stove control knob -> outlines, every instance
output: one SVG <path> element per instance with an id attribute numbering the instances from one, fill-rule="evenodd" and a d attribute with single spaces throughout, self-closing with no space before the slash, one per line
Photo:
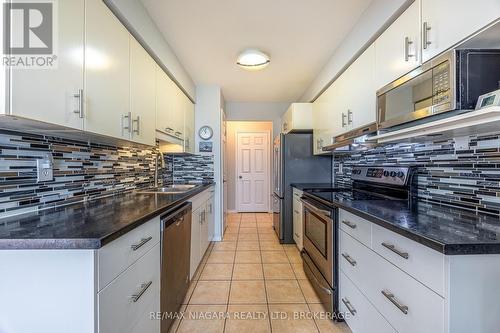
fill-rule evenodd
<path id="1" fill-rule="evenodd" d="M 389 171 L 384 171 L 383 175 L 385 176 L 383 177 L 389 177 L 390 173 Z"/>
<path id="2" fill-rule="evenodd" d="M 395 171 L 391 171 L 390 174 L 391 177 L 396 177 L 397 173 Z"/>
<path id="3" fill-rule="evenodd" d="M 400 170 L 397 174 L 397 177 L 400 178 L 404 178 L 405 177 L 405 173 L 401 171 Z"/>

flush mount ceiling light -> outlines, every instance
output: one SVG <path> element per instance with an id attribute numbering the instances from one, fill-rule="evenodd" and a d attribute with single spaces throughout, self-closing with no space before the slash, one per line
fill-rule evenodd
<path id="1" fill-rule="evenodd" d="M 263 69 L 269 65 L 270 59 L 268 55 L 258 50 L 254 49 L 248 49 L 240 54 L 237 60 L 237 65 L 247 70 L 256 71 L 254 70 L 259 70 Z"/>

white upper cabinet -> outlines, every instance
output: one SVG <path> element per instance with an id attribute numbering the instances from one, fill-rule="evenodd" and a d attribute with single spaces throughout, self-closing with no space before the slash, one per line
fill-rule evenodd
<path id="1" fill-rule="evenodd" d="M 173 83 L 163 70 L 157 65 L 156 68 L 156 129 L 169 135 L 173 135 L 174 131 L 171 122 L 172 107 L 171 106 L 171 95 L 173 91 Z"/>
<path id="2" fill-rule="evenodd" d="M 374 81 L 375 69 L 375 46 L 372 44 L 348 69 L 345 73 L 345 87 L 343 95 L 347 103 L 344 111 L 347 116 L 347 123 L 351 130 L 376 122 L 376 90 Z"/>
<path id="3" fill-rule="evenodd" d="M 313 145 L 315 155 L 328 153 L 321 150 L 325 147 L 331 144 L 335 133 L 339 133 L 341 130 L 340 108 L 338 106 L 337 101 L 340 96 L 338 87 L 340 82 L 336 81 L 313 103 Z"/>
<path id="4" fill-rule="evenodd" d="M 375 42 L 376 55 L 375 56 L 376 61 L 375 74 L 375 87 L 377 90 L 381 88 L 421 65 L 420 20 L 420 0 L 416 0 L 395 22 L 391 24 Z"/>
<path id="5" fill-rule="evenodd" d="M 80 93 L 83 88 L 84 38 L 84 0 L 65 0 L 58 2 L 57 21 L 59 25 L 57 38 L 58 42 L 57 55 L 58 59 L 57 68 L 40 70 L 14 69 L 11 74 L 11 81 L 10 94 L 11 104 L 10 115 L 18 116 L 81 130 L 83 129 L 83 113 L 80 113 Z"/>
<path id="6" fill-rule="evenodd" d="M 156 63 L 138 42 L 130 35 L 130 102 L 132 122 L 131 141 L 154 146 L 156 138 L 155 133 L 156 122 L 155 117 L 156 77 Z"/>
<path id="7" fill-rule="evenodd" d="M 422 0 L 422 34 L 423 60 L 424 62 L 430 59 L 451 47 L 465 38 L 479 30 L 500 17 L 500 0 Z"/>
<path id="8" fill-rule="evenodd" d="M 313 128 L 312 111 L 312 103 L 293 103 L 282 117 L 282 132 L 287 133 L 295 131 L 306 130 L 310 130 Z"/>
<path id="9" fill-rule="evenodd" d="M 185 112 L 184 117 L 184 152 L 191 153 L 195 153 L 195 107 L 193 103 L 184 95 Z"/>
<path id="10" fill-rule="evenodd" d="M 85 91 L 86 99 L 85 122 L 85 130 L 93 133 L 104 134 L 111 137 L 129 139 L 132 122 L 130 111 L 130 80 L 129 33 L 116 17 L 112 13 L 101 0 L 86 0 L 86 23 L 85 68 Z"/>

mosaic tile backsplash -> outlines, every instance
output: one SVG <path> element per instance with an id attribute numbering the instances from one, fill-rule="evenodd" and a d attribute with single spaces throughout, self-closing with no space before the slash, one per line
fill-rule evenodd
<path id="1" fill-rule="evenodd" d="M 113 194 L 149 185 L 154 181 L 154 151 L 131 148 L 122 148 L 58 138 L 47 136 L 0 131 L 0 217 L 38 209 L 48 208 L 58 205 L 91 199 L 96 197 Z M 54 181 L 37 183 L 36 160 L 41 158 L 48 152 L 52 153 L 54 161 Z"/>
<path id="2" fill-rule="evenodd" d="M 351 182 L 351 170 L 354 165 L 413 165 L 418 166 L 418 195 L 422 200 L 500 216 L 500 133 L 467 137 L 469 149 L 455 149 L 455 139 L 416 144 L 402 143 L 382 146 L 351 155 L 336 155 L 334 159 L 334 168 L 336 186 L 349 186 Z M 341 163 L 343 167 L 342 174 L 339 167 Z"/>
<path id="3" fill-rule="evenodd" d="M 77 202 L 153 185 L 156 149 L 144 149 L 117 147 L 58 138 L 54 137 L 5 131 L 0 131 L 0 218 L 6 216 Z M 174 156 L 166 158 L 171 160 L 159 174 L 167 184 L 213 180 L 213 158 L 204 156 Z M 54 161 L 54 181 L 37 183 L 36 162 L 48 152 L 52 154 Z"/>
<path id="4" fill-rule="evenodd" d="M 166 165 L 166 170 L 168 170 L 165 174 L 164 179 L 166 183 L 186 184 L 189 183 L 193 184 L 200 183 L 209 182 L 214 180 L 214 159 L 213 155 L 169 155 L 165 157 Z"/>

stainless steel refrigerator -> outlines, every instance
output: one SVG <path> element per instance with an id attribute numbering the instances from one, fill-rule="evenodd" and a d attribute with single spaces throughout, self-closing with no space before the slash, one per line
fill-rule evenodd
<path id="1" fill-rule="evenodd" d="M 273 161 L 273 225 L 276 233 L 281 243 L 294 243 L 293 236 L 293 190 L 291 186 L 292 183 L 332 183 L 332 156 L 314 156 L 313 151 L 313 137 L 312 133 L 292 133 L 290 134 L 281 134 L 274 139 Z"/>

